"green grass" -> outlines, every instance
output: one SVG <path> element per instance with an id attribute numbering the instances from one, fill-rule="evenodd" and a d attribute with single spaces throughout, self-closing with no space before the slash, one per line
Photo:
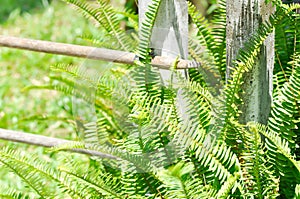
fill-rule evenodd
<path id="1" fill-rule="evenodd" d="M 20 129 L 34 133 L 39 133 L 51 131 L 53 135 L 53 128 L 58 129 L 61 127 L 62 131 L 66 131 L 66 126 L 60 121 L 44 122 L 46 121 L 25 121 L 23 120 L 33 115 L 46 116 L 55 116 L 64 117 L 71 109 L 71 103 L 69 97 L 64 97 L 52 91 L 40 90 L 33 90 L 29 92 L 22 92 L 23 87 L 34 84 L 43 84 L 48 82 L 49 68 L 52 64 L 63 63 L 69 63 L 80 64 L 85 60 L 62 56 L 11 49 L 0 47 L 0 65 L 1 69 L 0 74 L 0 128 Z M 11 14 L 9 19 L 1 26 L 2 34 L 6 35 L 53 41 L 80 44 L 84 43 L 79 37 L 86 32 L 96 33 L 94 26 L 80 16 L 81 15 L 65 4 L 60 2 L 54 2 L 51 6 L 33 13 L 24 13 L 20 17 L 20 13 L 17 9 Z"/>
<path id="2" fill-rule="evenodd" d="M 17 9 L 19 9 L 22 13 L 27 12 L 32 10 L 41 8 L 46 6 L 49 4 L 50 0 L 1 0 L 0 9 L 0 22 L 6 21 L 11 12 Z"/>
<path id="3" fill-rule="evenodd" d="M 67 63 L 80 64 L 84 62 L 83 59 L 12 49 L 0 47 L 0 128 L 19 130 L 31 133 L 41 134 L 68 139 L 76 139 L 75 128 L 71 122 L 62 120 L 56 119 L 60 117 L 72 116 L 72 105 L 70 96 L 64 96 L 57 92 L 45 90 L 31 90 L 27 92 L 23 91 L 24 87 L 35 84 L 36 85 L 46 84 L 49 80 L 48 76 L 50 66 L 59 63 Z M 34 9 L 23 10 L 19 9 L 14 10 L 6 17 L 4 17 L 4 10 L 12 10 L 1 6 L 9 4 L 9 0 L 5 1 L 1 0 L 1 4 L 0 14 L 2 21 L 0 25 L 1 34 L 6 35 L 77 44 L 84 44 L 80 36 L 86 33 L 96 34 L 97 30 L 94 25 L 83 18 L 80 14 L 64 3 L 57 1 L 53 1 L 51 5 L 45 7 L 33 5 Z M 24 184 L 14 175 L 8 172 L 0 166 L 0 186 L 4 185 L 9 186 L 12 184 L 21 189 L 25 188 Z M 45 155 L 45 148 L 37 147 L 3 141 L 0 141 L 0 146 L 11 145 L 18 147 L 23 147 L 26 152 L 33 151 L 38 154 L 43 158 L 49 159 L 49 155 Z M 50 117 L 54 119 L 50 120 L 37 119 L 44 117 Z M 82 155 L 72 154 L 77 157 Z M 6 18 L 4 22 L 2 18 Z"/>

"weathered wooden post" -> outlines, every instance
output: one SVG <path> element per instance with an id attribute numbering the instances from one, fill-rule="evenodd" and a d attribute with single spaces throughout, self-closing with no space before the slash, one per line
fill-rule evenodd
<path id="1" fill-rule="evenodd" d="M 173 57 L 174 58 L 178 56 L 183 59 L 186 59 L 188 54 L 188 21 L 187 2 L 184 0 L 162 0 L 159 8 L 158 13 L 152 33 L 150 47 L 154 49 L 154 55 Z M 177 93 L 178 114 L 182 116 L 183 122 L 188 122 L 188 116 L 186 112 L 186 102 L 182 95 L 182 91 L 180 88 Z M 141 26 L 145 16 L 145 13 L 149 4 L 151 3 L 151 0 L 139 0 L 139 24 L 141 28 Z M 159 69 L 164 85 L 169 85 L 171 79 L 174 86 L 178 80 L 174 77 L 173 79 L 171 76 L 172 72 L 167 69 Z M 180 148 L 172 146 L 174 144 L 171 140 L 170 146 L 167 150 L 171 149 L 176 150 L 175 155 L 180 153 L 184 151 L 184 147 L 180 147 L 181 152 L 177 150 Z M 186 70 L 181 70 L 182 74 L 187 78 Z M 172 160 L 168 159 L 168 161 L 163 164 L 172 164 Z"/>
<path id="2" fill-rule="evenodd" d="M 184 0 L 162 0 L 155 23 L 152 34 L 151 41 L 151 46 L 154 50 L 155 55 L 173 57 L 175 58 L 179 55 L 182 59 L 186 59 L 188 54 L 188 21 L 187 2 Z M 153 1 L 150 0 L 139 0 L 139 22 L 140 28 L 145 17 L 145 13 L 147 10 L 148 5 Z M 160 70 L 162 77 L 166 83 L 170 78 L 171 71 L 167 70 L 161 69 Z"/>
<path id="3" fill-rule="evenodd" d="M 272 91 L 272 77 L 274 61 L 274 34 L 270 34 L 267 38 L 261 48 L 260 54 L 258 56 L 252 71 L 246 74 L 245 75 L 243 90 L 245 94 L 242 97 L 244 101 L 244 105 L 241 107 L 243 114 L 240 119 L 243 124 L 249 121 L 255 121 L 266 124 L 270 110 Z M 255 33 L 262 22 L 268 20 L 268 18 L 276 9 L 270 4 L 265 4 L 265 0 L 227 0 L 227 36 L 226 40 L 227 54 L 227 73 L 226 71 L 227 78 L 230 78 L 230 67 L 232 67 L 232 61 L 235 60 L 239 49 L 242 48 L 249 39 Z"/>

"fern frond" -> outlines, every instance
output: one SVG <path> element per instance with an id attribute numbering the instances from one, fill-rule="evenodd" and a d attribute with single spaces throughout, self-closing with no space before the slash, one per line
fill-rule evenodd
<path id="1" fill-rule="evenodd" d="M 163 96 L 161 89 L 162 85 L 162 81 L 160 77 L 159 71 L 157 68 L 153 68 L 151 65 L 145 64 L 141 64 L 143 65 L 139 65 L 139 67 L 135 68 L 132 70 L 129 78 L 133 81 L 135 85 L 130 89 L 133 92 L 135 92 L 137 97 L 138 97 L 137 93 L 138 94 L 142 96 L 147 95 L 155 97 L 163 97 L 162 94 Z"/>
<path id="2" fill-rule="evenodd" d="M 22 199 L 30 199 L 38 197 L 38 195 L 31 193 L 24 193 L 24 190 L 23 192 L 19 191 L 16 190 L 12 188 L 6 187 L 1 186 L 0 189 L 0 198 L 5 199 L 17 199 L 15 198 Z"/>
<path id="3" fill-rule="evenodd" d="M 248 125 L 252 131 L 257 131 L 264 136 L 277 148 L 278 152 L 279 152 L 293 164 L 298 171 L 300 176 L 300 166 L 294 158 L 292 154 L 291 155 L 291 150 L 288 145 L 288 142 L 285 140 L 277 136 L 277 134 L 271 131 L 267 130 L 268 129 L 264 126 L 260 124 L 256 124 L 251 122 Z"/>
<path id="4" fill-rule="evenodd" d="M 214 54 L 214 49 L 212 48 L 216 45 L 213 38 L 211 32 L 211 28 L 210 30 L 209 25 L 205 18 L 201 14 L 194 5 L 190 2 L 188 2 L 188 12 L 193 21 L 197 28 L 197 35 L 201 45 L 206 47 L 210 52 L 210 53 Z"/>
<path id="5" fill-rule="evenodd" d="M 197 62 L 202 64 L 197 68 L 199 69 L 189 69 L 189 77 L 191 81 L 200 83 L 201 85 L 206 86 L 213 92 L 217 95 L 219 93 L 223 82 L 222 83 L 222 78 L 216 65 L 214 57 L 208 50 L 198 44 L 198 41 L 195 41 L 191 39 L 189 39 L 189 48 L 188 46 L 190 56 Z"/>
<path id="6" fill-rule="evenodd" d="M 68 143 L 58 145 L 50 148 L 49 150 L 52 152 L 57 152 L 62 150 L 66 150 L 78 148 L 84 149 L 85 147 L 84 143 L 80 142 L 74 142 L 76 141 Z"/>
<path id="7" fill-rule="evenodd" d="M 225 198 L 224 199 L 229 197 L 232 191 L 233 193 L 238 183 L 239 177 L 240 179 L 240 174 L 239 172 L 235 172 L 234 174 L 230 176 L 226 182 L 225 182 L 217 193 L 215 198 L 219 198 L 221 199 Z"/>
<path id="8" fill-rule="evenodd" d="M 225 80 L 226 62 L 226 15 L 226 0 L 219 0 L 217 4 L 218 6 L 216 10 L 215 11 L 217 17 L 215 17 L 212 21 L 214 27 L 212 30 L 212 34 L 214 39 L 215 45 L 213 46 L 214 50 L 213 49 L 216 61 L 216 65 L 219 70 L 219 72 L 224 80 Z"/>
<path id="9" fill-rule="evenodd" d="M 144 151 L 144 153 L 136 153 L 136 151 L 130 151 L 120 148 L 112 146 L 105 146 L 97 144 L 89 144 L 84 146 L 89 149 L 94 150 L 104 153 L 103 152 L 107 153 L 112 154 L 118 158 L 119 165 L 121 165 L 122 172 L 128 177 L 129 177 L 137 183 L 137 187 L 134 188 L 132 182 L 127 184 L 128 179 L 124 179 L 121 181 L 124 186 L 122 186 L 123 191 L 125 195 L 127 195 L 131 197 L 139 195 L 151 194 L 158 195 L 161 193 L 160 188 L 161 183 L 158 179 L 155 173 L 158 169 L 155 167 L 154 163 L 151 159 L 151 154 L 147 154 L 147 151 Z M 141 147 L 142 150 L 144 150 L 145 148 Z"/>
<path id="10" fill-rule="evenodd" d="M 86 69 L 81 69 L 80 67 L 65 65 L 57 65 L 54 67 L 52 67 L 53 71 L 61 73 L 60 75 L 51 75 L 51 81 L 49 85 L 37 86 L 29 86 L 25 89 L 47 89 L 59 91 L 71 96 L 84 100 L 87 104 L 95 106 L 97 110 L 98 125 L 96 125 L 98 129 L 98 135 L 102 134 L 101 138 L 107 133 L 108 133 L 107 129 L 111 129 L 111 132 L 117 131 L 121 133 L 122 131 L 117 121 L 118 118 L 121 113 L 111 109 L 113 104 L 111 102 L 113 95 L 114 88 L 116 88 L 119 84 L 117 81 L 118 77 L 113 75 L 105 75 L 96 78 L 95 74 L 91 74 L 87 73 Z M 116 75 L 119 75 L 119 72 L 115 71 Z M 102 122 L 100 122 L 100 118 L 102 118 Z M 73 114 L 77 114 L 75 111 Z"/>
<path id="11" fill-rule="evenodd" d="M 277 172 L 277 175 L 281 177 L 281 181 L 280 188 L 282 192 L 287 197 L 293 198 L 294 190 L 297 183 L 298 185 L 300 178 L 300 167 L 299 163 L 295 160 L 293 155 L 291 154 L 291 150 L 289 147 L 289 143 L 285 140 L 280 137 L 274 132 L 269 130 L 264 126 L 260 124 L 252 123 L 247 124 L 252 131 L 257 131 L 266 138 L 267 160 L 271 165 Z"/>
<path id="12" fill-rule="evenodd" d="M 164 188 L 162 187 L 162 183 L 159 179 L 157 175 L 152 173 L 140 173 L 132 172 L 128 170 L 122 174 L 122 177 L 121 182 L 123 186 L 122 189 L 123 195 L 125 195 L 129 198 L 159 198 L 164 197 Z"/>
<path id="13" fill-rule="evenodd" d="M 54 187 L 49 186 L 45 187 L 44 185 L 46 181 L 51 182 L 57 183 L 57 174 L 55 170 L 48 166 L 42 161 L 37 157 L 31 157 L 30 159 L 23 154 L 23 155 L 16 151 L 14 151 L 8 148 L 3 148 L 5 149 L 0 150 L 0 163 L 20 177 L 26 184 L 42 198 L 53 197 L 58 194 L 53 192 Z"/>
<path id="14" fill-rule="evenodd" d="M 59 169 L 62 173 L 61 175 L 65 182 L 70 182 L 70 185 L 75 187 L 80 192 L 82 196 L 94 198 L 98 197 L 109 198 L 124 198 L 120 194 L 118 190 L 120 190 L 119 183 L 116 178 L 115 178 L 109 174 L 105 174 L 100 171 L 89 169 L 81 165 L 76 164 L 72 163 L 68 163 L 67 167 L 60 167 Z M 89 194 L 86 189 L 90 189 L 91 191 Z"/>
<path id="15" fill-rule="evenodd" d="M 114 123 L 112 122 L 107 121 L 107 117 L 106 117 L 101 114 L 97 114 L 97 122 L 93 122 L 87 123 L 84 125 L 85 130 L 84 133 L 84 141 L 87 143 L 91 143 L 96 144 L 96 143 L 101 145 L 108 144 L 110 141 L 109 136 L 110 132 L 112 135 L 114 132 L 111 128 L 109 124 L 110 124 Z"/>
<path id="16" fill-rule="evenodd" d="M 97 72 L 95 75 L 95 72 L 97 71 L 91 70 L 93 71 L 89 71 L 88 69 L 81 67 L 83 66 L 78 66 L 66 64 L 55 64 L 57 65 L 53 65 L 49 68 L 55 73 L 66 74 L 72 78 L 72 79 L 76 79 L 77 81 L 81 81 L 86 83 L 87 84 L 92 88 L 96 88 L 98 76 Z"/>
<path id="17" fill-rule="evenodd" d="M 134 11 L 129 8 L 124 9 L 126 10 L 115 10 L 115 13 L 121 14 L 122 16 L 126 17 L 129 23 L 130 23 L 130 27 L 133 27 L 134 31 L 137 32 L 138 32 L 138 16 Z"/>
<path id="18" fill-rule="evenodd" d="M 201 186 L 196 186 L 199 185 L 198 183 L 193 185 L 189 183 L 192 180 L 190 176 L 193 170 L 193 168 L 192 164 L 185 164 L 182 162 L 180 162 L 175 165 L 168 168 L 168 170 L 163 170 L 158 173 L 159 178 L 160 178 L 163 183 L 162 187 L 163 186 L 166 190 L 165 191 L 165 196 L 169 198 L 200 198 L 199 195 L 203 194 L 203 192 L 207 194 L 207 192 L 205 191 L 205 187 Z"/>
<path id="19" fill-rule="evenodd" d="M 142 173 L 137 173 L 123 172 L 121 177 L 122 191 L 123 195 L 127 197 L 127 198 L 140 199 L 145 199 L 159 197 L 161 196 L 161 192 L 158 188 L 157 190 L 155 183 L 153 184 L 149 184 L 153 183 L 151 179 L 150 182 L 147 173 L 146 175 Z"/>
<path id="20" fill-rule="evenodd" d="M 135 106 L 133 110 L 139 114 L 139 117 L 145 117 L 145 112 L 151 119 L 149 123 L 157 127 L 157 131 L 164 130 L 167 128 L 170 133 L 170 135 L 174 136 L 174 143 L 182 149 L 190 148 L 191 150 L 195 150 L 196 156 L 201 161 L 204 166 L 209 166 L 209 170 L 215 174 L 221 180 L 219 181 L 224 181 L 231 173 L 225 168 L 229 168 L 233 166 L 236 160 L 235 157 L 225 145 L 216 146 L 210 143 L 214 141 L 205 138 L 206 133 L 204 127 L 208 124 L 206 120 L 207 116 L 205 113 L 210 111 L 204 109 L 200 116 L 202 121 L 203 121 L 202 125 L 197 122 L 197 118 L 190 118 L 190 120 L 184 120 L 184 122 L 180 122 L 178 123 L 177 119 L 174 119 L 173 111 L 174 107 L 171 106 L 161 105 L 161 101 L 159 98 L 151 97 L 144 96 L 143 98 L 135 98 L 136 102 L 134 102 Z M 187 95 L 187 99 L 191 96 Z M 224 151 L 220 153 L 216 151 Z"/>
<path id="21" fill-rule="evenodd" d="M 219 81 L 218 84 L 225 78 L 226 60 L 225 54 L 226 48 L 225 42 L 226 32 L 226 7 L 223 0 L 220 5 L 219 9 L 217 9 L 218 15 L 218 20 L 213 23 L 209 25 L 205 19 L 197 10 L 193 4 L 189 3 L 188 6 L 188 12 L 197 28 L 197 38 L 199 41 L 201 46 L 203 46 L 205 50 L 200 53 L 197 53 L 197 48 L 194 43 L 191 46 L 191 39 L 189 42 L 189 52 L 193 59 L 201 63 L 201 70 L 203 67 L 203 74 L 208 75 L 207 82 L 214 80 Z M 212 83 L 211 86 L 215 86 L 216 83 Z M 217 26 L 214 28 L 210 28 L 210 26 Z M 203 53 L 205 55 L 203 58 Z M 222 35 L 222 38 L 219 36 Z"/>
<path id="22" fill-rule="evenodd" d="M 255 195 L 259 198 L 274 198 L 278 197 L 279 183 L 279 178 L 275 176 L 275 172 L 271 168 L 266 158 L 265 152 L 263 150 L 263 143 L 260 135 L 258 131 L 251 130 L 251 132 L 245 130 L 243 132 L 245 135 L 243 142 L 244 142 L 244 147 L 241 154 L 240 158 L 242 174 L 241 178 L 243 186 L 244 191 L 243 195 L 250 197 Z"/>
<path id="23" fill-rule="evenodd" d="M 192 118 L 192 115 L 197 115 L 196 117 L 199 117 L 199 121 L 202 125 L 202 127 L 207 127 L 208 123 L 209 124 L 211 113 L 214 109 L 214 104 L 218 102 L 211 93 L 208 89 L 202 86 L 198 83 L 194 81 L 190 81 L 183 78 L 178 74 L 177 73 L 177 78 L 181 81 L 180 86 L 183 91 L 183 97 L 187 98 L 191 107 L 194 105 L 198 108 L 196 108 L 197 111 L 193 114 L 194 110 L 187 110 L 191 115 L 190 115 Z"/>
<path id="24" fill-rule="evenodd" d="M 289 81 L 284 84 L 277 96 L 273 100 L 271 112 L 268 124 L 269 129 L 273 131 L 273 132 L 277 132 L 279 136 L 289 142 L 289 146 L 292 150 L 292 152 L 295 152 L 296 142 L 295 144 L 296 135 L 294 131 L 298 127 L 297 121 L 293 119 L 299 115 L 300 108 L 299 102 L 300 96 L 299 92 L 300 87 L 299 83 L 300 79 L 300 55 L 296 54 L 293 62 L 291 63 L 294 67 L 293 73 L 289 79 Z"/>
<path id="25" fill-rule="evenodd" d="M 286 81 L 287 82 L 291 75 L 294 68 L 293 65 L 287 63 L 293 59 L 294 53 L 298 52 L 300 47 L 300 29 L 299 23 L 300 15 L 296 13 L 293 9 L 300 6 L 292 4 L 288 5 L 282 5 L 282 1 L 279 1 L 280 6 L 285 8 L 287 10 L 286 17 L 282 21 L 282 23 L 277 24 L 275 27 L 275 42 L 275 46 L 276 60 L 274 68 L 274 73 L 279 83 L 273 89 L 280 89 Z"/>
<path id="26" fill-rule="evenodd" d="M 75 6 L 81 11 L 83 12 L 84 16 L 89 17 L 87 18 L 92 18 L 98 22 L 109 34 L 113 35 L 117 42 L 117 47 L 126 51 L 132 51 L 131 45 L 129 41 L 130 41 L 130 39 L 126 34 L 125 32 L 120 29 L 120 26 L 118 21 L 115 15 L 114 16 L 113 8 L 106 2 L 102 0 L 97 1 L 99 5 L 97 8 L 94 8 L 88 4 L 82 1 L 78 0 L 63 0 Z"/>
<path id="27" fill-rule="evenodd" d="M 89 196 L 96 196 L 102 193 L 97 186 L 90 182 L 82 176 L 77 176 L 62 170 L 60 171 L 50 167 L 46 162 L 40 160 L 34 156 L 30 156 L 30 158 L 19 153 L 8 149 L 3 149 L 5 150 L 0 151 L 0 162 L 10 169 L 15 173 L 21 177 L 41 198 L 54 198 L 60 194 L 63 198 L 63 193 L 60 191 L 63 191 L 68 194 L 74 198 L 85 198 Z M 55 185 L 61 189 L 59 190 L 53 190 L 54 187 L 43 185 L 48 181 L 54 183 L 53 186 Z"/>
<path id="28" fill-rule="evenodd" d="M 151 4 L 149 5 L 147 10 L 145 14 L 145 19 L 142 23 L 142 27 L 140 27 L 140 43 L 137 50 L 137 54 L 141 59 L 145 60 L 149 59 L 150 46 L 152 31 L 158 12 L 161 2 L 161 0 L 153 0 Z"/>

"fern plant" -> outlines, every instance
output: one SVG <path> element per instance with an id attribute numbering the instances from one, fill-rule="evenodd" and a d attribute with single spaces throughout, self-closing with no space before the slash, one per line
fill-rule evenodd
<path id="1" fill-rule="evenodd" d="M 30 86 L 26 89 L 54 89 L 76 97 L 95 107 L 94 114 L 97 118 L 81 120 L 82 130 L 80 136 L 82 141 L 53 148 L 54 151 L 76 148 L 84 148 L 109 154 L 110 159 L 91 157 L 89 161 L 75 161 L 67 155 L 62 154 L 62 163 L 57 167 L 53 167 L 43 160 L 39 160 L 33 155 L 23 155 L 19 151 L 7 148 L 0 150 L 0 163 L 22 178 L 28 185 L 29 189 L 28 193 L 21 193 L 16 190 L 5 190 L 3 197 L 12 198 L 21 197 L 60 198 L 64 197 L 79 198 L 253 198 L 299 198 L 300 171 L 298 142 L 299 140 L 298 121 L 299 109 L 300 55 L 296 47 L 290 52 L 291 61 L 278 61 L 275 70 L 275 80 L 274 100 L 268 124 L 264 125 L 253 122 L 246 124 L 240 124 L 238 119 L 241 112 L 238 107 L 242 100 L 239 96 L 244 73 L 250 70 L 265 38 L 276 28 L 296 29 L 298 16 L 292 12 L 300 5 L 283 5 L 278 1 L 274 1 L 277 7 L 275 14 L 270 17 L 269 23 L 261 25 L 259 30 L 241 51 L 231 79 L 225 84 L 225 28 L 226 20 L 225 1 L 220 1 L 216 12 L 220 13 L 220 19 L 208 22 L 200 15 L 193 5 L 189 3 L 189 13 L 197 29 L 196 40 L 190 40 L 190 56 L 203 64 L 201 69 L 189 69 L 189 79 L 185 79 L 174 69 L 171 74 L 180 82 L 163 85 L 157 68 L 151 67 L 150 44 L 151 34 L 161 0 L 156 0 L 149 6 L 146 16 L 146 22 L 141 26 L 142 39 L 138 45 L 119 28 L 120 22 L 115 16 L 116 11 L 108 4 L 99 0 L 97 9 L 80 0 L 65 0 L 91 18 L 95 19 L 107 33 L 114 35 L 119 48 L 130 51 L 135 51 L 140 58 L 134 66 L 114 66 L 105 74 L 95 78 L 89 74 L 90 70 L 83 70 L 79 67 L 60 64 L 52 67 L 51 81 L 49 85 L 39 86 Z M 179 88 L 186 103 L 186 116 L 181 113 L 177 97 Z M 277 43 L 277 54 L 285 59 L 282 45 Z M 297 36 L 286 31 L 287 40 Z M 218 82 L 206 82 L 211 77 L 217 78 Z M 134 20 L 136 16 L 131 13 L 126 15 Z M 92 39 L 99 44 L 103 42 Z"/>

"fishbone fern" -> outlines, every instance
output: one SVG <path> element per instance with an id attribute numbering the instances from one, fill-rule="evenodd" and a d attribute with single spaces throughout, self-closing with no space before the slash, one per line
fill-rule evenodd
<path id="1" fill-rule="evenodd" d="M 163 85 L 158 70 L 152 67 L 149 52 L 151 34 L 160 4 L 161 0 L 154 0 L 146 13 L 146 20 L 141 29 L 142 38 L 137 49 L 130 49 L 125 33 L 119 29 L 119 22 L 114 16 L 113 9 L 106 3 L 99 0 L 98 8 L 93 8 L 78 0 L 66 0 L 75 5 L 85 13 L 99 22 L 107 32 L 116 36 L 116 40 L 123 50 L 136 51 L 139 59 L 133 67 L 125 67 L 115 66 L 109 69 L 107 74 L 95 79 L 88 72 L 77 67 L 62 65 L 53 66 L 50 85 L 28 87 L 28 89 L 45 88 L 57 90 L 82 99 L 95 107 L 96 121 L 83 121 L 83 141 L 55 147 L 53 151 L 76 148 L 84 148 L 112 155 L 110 160 L 92 157 L 88 163 L 84 160 L 75 162 L 66 156 L 63 163 L 56 168 L 50 166 L 44 161 L 38 160 L 33 156 L 25 156 L 9 149 L 0 150 L 0 163 L 24 179 L 35 194 L 42 198 L 52 197 L 56 194 L 62 197 L 81 198 L 236 198 L 272 198 L 281 197 L 291 198 L 299 196 L 299 184 L 300 173 L 298 141 L 300 133 L 294 130 L 298 127 L 298 111 L 300 72 L 300 57 L 298 53 L 294 53 L 291 72 L 286 83 L 278 86 L 275 94 L 272 111 L 267 126 L 251 122 L 245 125 L 239 123 L 238 118 L 241 113 L 238 105 L 243 102 L 239 96 L 244 73 L 251 70 L 262 44 L 269 33 L 273 32 L 275 26 L 285 21 L 284 17 L 291 14 L 292 10 L 300 6 L 284 6 L 276 1 L 277 11 L 258 31 L 240 52 L 235 64 L 235 68 L 231 70 L 231 78 L 224 84 L 226 63 L 225 58 L 225 1 L 221 1 L 219 8 L 215 11 L 220 13 L 220 18 L 211 22 L 217 27 L 210 28 L 196 10 L 194 6 L 189 3 L 189 12 L 198 30 L 196 40 L 204 47 L 204 57 L 196 44 L 191 42 L 190 48 L 191 56 L 206 64 L 201 70 L 190 69 L 190 79 L 184 79 L 179 72 L 172 71 L 173 75 L 180 83 Z M 219 85 L 224 85 L 224 91 L 219 88 L 217 92 L 210 88 L 216 84 L 207 84 L 204 77 L 208 74 L 218 77 Z M 186 116 L 179 111 L 180 105 L 177 99 L 178 88 L 186 103 Z M 53 186 L 46 190 L 42 183 L 45 179 Z M 15 190 L 4 193 L 8 196 L 16 196 L 19 191 Z"/>

